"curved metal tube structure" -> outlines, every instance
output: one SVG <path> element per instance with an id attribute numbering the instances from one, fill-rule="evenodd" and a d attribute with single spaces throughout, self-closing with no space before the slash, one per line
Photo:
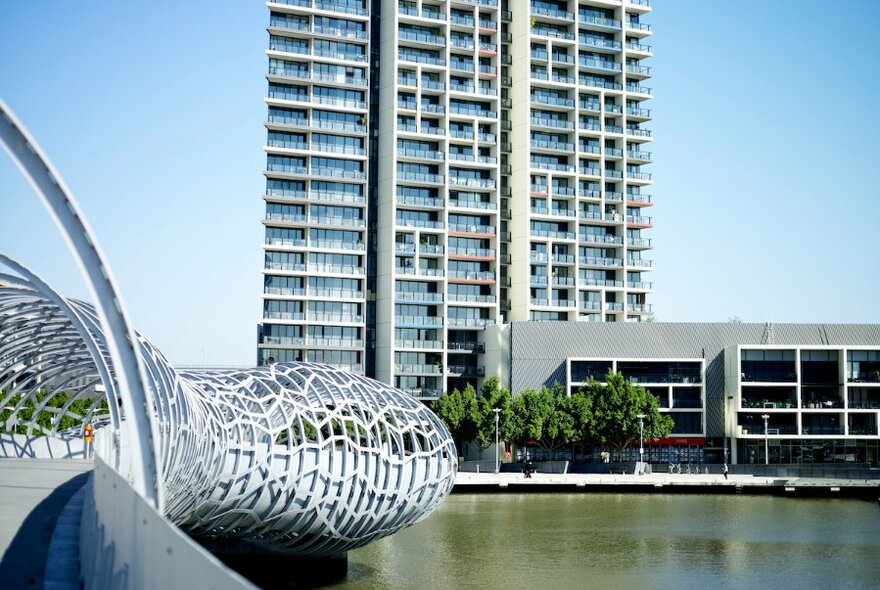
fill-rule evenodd
<path id="1" fill-rule="evenodd" d="M 129 328 L 111 277 L 76 205 L 50 164 L 4 104 L 0 101 L 0 139 L 42 199 L 64 233 L 96 302 L 96 306 L 62 297 L 26 267 L 0 254 L 0 263 L 14 272 L 0 275 L 0 432 L 56 436 L 79 434 L 86 422 L 100 427 L 95 436 L 101 456 L 129 479 L 134 489 L 161 510 L 167 518 L 193 534 L 238 539 L 275 551 L 316 555 L 339 554 L 414 523 L 434 510 L 451 490 L 457 467 L 454 443 L 440 420 L 419 401 L 385 384 L 326 365 L 307 363 L 280 364 L 243 371 L 177 371 L 152 344 Z"/>
<path id="2" fill-rule="evenodd" d="M 418 521 L 432 511 L 452 489 L 456 470 L 456 451 L 448 433 L 438 418 L 417 400 L 385 384 L 326 365 L 307 363 L 281 364 L 247 370 L 178 372 L 145 338 L 138 336 L 138 353 L 148 375 L 155 407 L 166 516 L 191 534 L 242 539 L 271 550 L 307 554 L 333 554 L 352 549 Z M 0 405 L 6 409 L 0 428 L 28 434 L 58 435 L 89 422 L 107 425 L 95 438 L 105 437 L 102 456 L 113 455 L 125 465 L 126 453 L 109 445 L 116 420 L 123 431 L 131 425 L 125 403 L 112 413 L 121 398 L 112 398 L 94 386 L 103 383 L 93 352 L 105 359 L 106 344 L 90 305 L 65 299 L 63 308 L 26 279 L 16 279 L 17 285 L 0 287 Z M 108 372 L 112 383 L 116 373 L 111 365 Z M 81 336 L 84 329 L 92 342 Z M 6 284 L 16 277 L 4 276 Z"/>
<path id="3" fill-rule="evenodd" d="M 133 329 L 129 327 L 125 310 L 109 268 L 102 255 L 75 200 L 57 172 L 37 144 L 1 99 L 0 102 L 0 141 L 46 207 L 68 245 L 88 289 L 97 305 L 96 311 L 106 334 L 107 351 L 118 371 L 118 385 L 121 397 L 129 407 L 139 406 L 143 411 L 134 412 L 133 419 L 138 427 L 129 430 L 127 443 L 131 459 L 129 476 L 135 489 L 158 509 L 162 509 L 162 480 L 156 466 L 157 446 L 153 436 L 155 431 L 151 422 L 153 416 L 143 368 L 139 363 Z"/>

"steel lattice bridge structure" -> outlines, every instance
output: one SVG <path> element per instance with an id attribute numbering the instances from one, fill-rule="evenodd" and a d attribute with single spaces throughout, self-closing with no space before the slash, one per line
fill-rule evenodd
<path id="1" fill-rule="evenodd" d="M 65 442 L 80 440 L 86 424 L 95 426 L 95 480 L 85 506 L 95 514 L 88 522 L 84 513 L 81 545 L 88 533 L 100 537 L 97 548 L 82 553 L 85 586 L 149 586 L 154 578 L 139 577 L 139 546 L 151 566 L 162 567 L 145 543 L 127 538 L 126 524 L 136 530 L 141 512 L 144 526 L 153 516 L 196 537 L 237 540 L 266 552 L 318 556 L 338 555 L 413 524 L 436 509 L 453 487 L 457 467 L 455 446 L 442 422 L 419 401 L 388 385 L 318 363 L 282 363 L 246 370 L 176 370 L 155 346 L 131 328 L 114 280 L 77 205 L 58 174 L 5 104 L 0 101 L 0 141 L 50 212 L 74 256 L 94 303 L 65 298 L 22 264 L 0 253 L 0 405 L 4 435 L 23 448 L 38 437 Z M 97 474 L 136 496 L 129 524 L 116 506 L 102 505 L 126 500 L 103 490 Z M 123 570 L 105 563 L 107 545 L 115 547 L 111 561 L 127 564 Z"/>

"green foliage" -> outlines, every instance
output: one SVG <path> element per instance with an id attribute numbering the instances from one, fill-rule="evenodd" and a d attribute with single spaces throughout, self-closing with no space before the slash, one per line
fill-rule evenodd
<path id="1" fill-rule="evenodd" d="M 499 415 L 498 432 L 499 440 L 509 440 L 512 430 L 513 409 L 510 392 L 504 388 L 500 387 L 498 378 L 493 376 L 486 379 L 481 387 L 480 396 L 478 400 L 478 418 L 476 436 L 476 441 L 481 447 L 486 447 L 494 442 L 496 426 L 494 408 L 500 409 Z"/>
<path id="2" fill-rule="evenodd" d="M 14 417 L 16 425 L 8 430 L 13 434 L 22 434 L 41 435 L 52 430 L 60 431 L 82 425 L 82 420 L 77 418 L 86 415 L 94 403 L 94 398 L 78 398 L 69 402 L 71 396 L 65 392 L 59 392 L 46 399 L 48 394 L 44 392 L 37 392 L 36 399 L 31 398 L 25 399 L 22 404 L 22 395 L 16 395 L 9 399 L 4 407 L 0 409 L 0 432 L 7 432 L 7 421 Z M 105 397 L 98 405 L 95 411 L 95 415 L 105 415 L 109 413 L 108 403 Z M 27 424 L 32 421 L 37 427 L 29 433 Z M 69 403 L 63 415 L 57 411 Z M 37 413 L 37 406 L 44 408 Z M 14 413 L 13 408 L 19 408 Z"/>
<path id="3" fill-rule="evenodd" d="M 584 427 L 580 422 L 586 415 L 579 413 L 577 419 L 571 409 L 577 405 L 579 411 L 583 409 L 577 402 L 572 403 L 566 395 L 561 385 L 557 384 L 551 390 L 545 386 L 538 390 L 524 390 L 513 402 L 513 415 L 511 429 L 512 439 L 522 442 L 532 440 L 541 446 L 551 450 L 573 441 L 576 433 L 576 421 L 578 429 Z"/>
<path id="4" fill-rule="evenodd" d="M 476 436 L 480 419 L 479 406 L 474 388 L 469 383 L 462 392 L 455 388 L 451 394 L 444 392 L 439 399 L 431 403 L 431 408 L 444 423 L 455 441 L 459 454 L 463 454 L 463 444 L 473 440 Z"/>
<path id="5" fill-rule="evenodd" d="M 659 403 L 656 397 L 640 386 L 635 386 L 624 379 L 620 373 L 608 372 L 605 384 L 592 379 L 583 387 L 580 393 L 588 398 L 591 403 L 593 422 L 592 435 L 599 443 L 617 449 L 624 449 L 630 442 L 639 440 L 639 423 L 638 414 L 645 414 L 643 434 L 644 440 L 651 440 L 667 437 L 671 431 L 674 422 L 670 417 L 659 413 Z"/>

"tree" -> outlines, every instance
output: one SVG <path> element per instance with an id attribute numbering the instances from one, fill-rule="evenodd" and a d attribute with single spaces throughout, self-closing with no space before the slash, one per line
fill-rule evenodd
<path id="1" fill-rule="evenodd" d="M 620 450 L 626 448 L 631 442 L 639 440 L 639 414 L 644 414 L 643 439 L 654 440 L 668 436 L 674 423 L 670 417 L 659 413 L 659 400 L 640 386 L 635 386 L 629 382 L 619 373 L 609 372 L 604 383 L 591 379 L 580 392 L 591 400 L 592 416 L 593 420 L 592 435 L 599 443 Z"/>
<path id="2" fill-rule="evenodd" d="M 480 396 L 478 400 L 479 416 L 476 434 L 476 442 L 485 448 L 494 442 L 496 425 L 494 408 L 500 408 L 498 440 L 507 440 L 511 438 L 513 415 L 511 396 L 509 391 L 499 385 L 498 377 L 493 376 L 486 379 L 481 387 Z"/>
<path id="3" fill-rule="evenodd" d="M 521 442 L 534 441 L 540 446 L 552 451 L 572 441 L 575 434 L 575 419 L 567 410 L 568 402 L 561 385 L 557 384 L 551 390 L 544 386 L 538 391 L 527 389 L 520 393 L 513 402 L 512 438 Z"/>
<path id="4" fill-rule="evenodd" d="M 451 394 L 444 392 L 439 399 L 431 403 L 431 408 L 444 423 L 452 436 L 458 450 L 459 456 L 463 455 L 464 443 L 473 440 L 477 433 L 477 426 L 480 422 L 480 417 L 476 394 L 474 389 L 469 383 L 462 392 L 455 388 Z"/>

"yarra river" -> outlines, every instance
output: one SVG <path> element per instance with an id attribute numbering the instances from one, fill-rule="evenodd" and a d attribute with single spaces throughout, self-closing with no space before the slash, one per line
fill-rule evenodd
<path id="1" fill-rule="evenodd" d="M 880 588 L 880 506 L 875 502 L 856 500 L 784 498 L 766 496 L 583 494 L 454 494 L 426 521 L 349 554 L 348 579 L 327 587 L 341 590 L 393 588 L 397 589 L 464 588 L 482 589 L 631 588 L 773 588 Z"/>

